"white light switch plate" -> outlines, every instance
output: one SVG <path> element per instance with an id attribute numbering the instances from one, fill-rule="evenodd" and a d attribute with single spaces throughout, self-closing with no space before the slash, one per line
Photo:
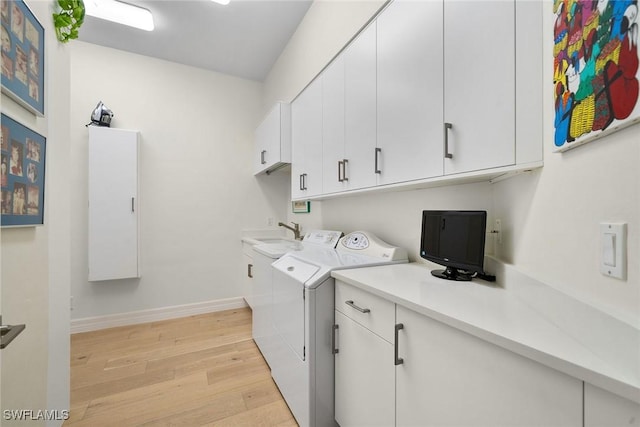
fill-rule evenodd
<path id="1" fill-rule="evenodd" d="M 626 253 L 627 249 L 626 238 L 626 233 L 627 223 L 600 223 L 600 270 L 603 275 L 626 280 Z"/>

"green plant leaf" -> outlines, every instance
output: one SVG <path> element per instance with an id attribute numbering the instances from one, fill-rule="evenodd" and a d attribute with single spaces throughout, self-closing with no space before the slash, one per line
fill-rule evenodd
<path id="1" fill-rule="evenodd" d="M 82 22 L 84 17 L 85 12 L 84 8 L 80 7 L 75 7 L 73 10 L 73 16 L 78 22 Z"/>
<path id="2" fill-rule="evenodd" d="M 58 13 L 53 13 L 52 15 L 57 38 L 60 42 L 65 43 L 72 39 L 78 38 L 79 33 L 79 29 L 83 22 L 85 14 L 85 8 L 83 0 L 57 0 L 58 4 L 62 10 Z"/>
<path id="3" fill-rule="evenodd" d="M 73 1 L 71 0 L 58 0 L 58 3 L 63 10 L 71 10 L 73 7 Z"/>

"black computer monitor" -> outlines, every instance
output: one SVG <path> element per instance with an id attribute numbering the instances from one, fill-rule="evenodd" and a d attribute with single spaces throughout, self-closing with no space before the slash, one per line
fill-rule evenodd
<path id="1" fill-rule="evenodd" d="M 483 266 L 486 229 L 486 211 L 441 211 L 423 210 L 420 253 L 422 258 L 447 267 L 443 270 L 432 270 L 432 275 L 444 279 L 462 281 L 468 281 L 477 274 L 484 274 Z"/>

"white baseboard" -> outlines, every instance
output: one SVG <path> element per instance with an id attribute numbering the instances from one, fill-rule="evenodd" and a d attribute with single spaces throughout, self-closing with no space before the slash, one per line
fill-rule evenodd
<path id="1" fill-rule="evenodd" d="M 117 314 L 77 319 L 72 319 L 71 324 L 70 333 L 75 333 L 86 332 L 110 328 L 137 324 L 183 317 L 240 308 L 247 307 L 245 300 L 241 297 L 218 300 L 153 309 Z"/>

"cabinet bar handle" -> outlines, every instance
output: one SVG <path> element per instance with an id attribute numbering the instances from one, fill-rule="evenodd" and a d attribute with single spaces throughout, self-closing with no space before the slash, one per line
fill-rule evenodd
<path id="1" fill-rule="evenodd" d="M 348 159 L 343 159 L 342 163 L 343 171 L 342 175 L 343 177 L 343 181 L 348 181 L 348 178 L 346 172 L 346 168 L 348 163 Z"/>
<path id="2" fill-rule="evenodd" d="M 338 182 L 343 182 L 342 174 L 341 174 L 343 162 L 342 161 L 338 161 Z"/>
<path id="3" fill-rule="evenodd" d="M 266 162 L 265 158 L 266 150 L 262 150 L 261 153 L 261 164 L 265 164 Z"/>
<path id="4" fill-rule="evenodd" d="M 299 188 L 300 190 L 304 190 L 303 185 L 303 174 L 300 174 L 299 177 Z"/>
<path id="5" fill-rule="evenodd" d="M 336 347 L 336 337 L 339 326 L 338 324 L 334 324 L 333 326 L 332 324 L 332 335 L 331 339 L 332 345 L 332 354 L 334 354 L 334 355 L 339 353 L 339 349 L 337 348 Z"/>
<path id="6" fill-rule="evenodd" d="M 402 323 L 395 325 L 394 344 L 394 365 L 399 365 L 404 363 L 403 359 L 398 357 L 399 347 L 398 343 L 399 339 L 399 331 L 403 329 L 404 327 Z"/>
<path id="7" fill-rule="evenodd" d="M 247 267 L 247 274 L 249 278 L 253 278 L 252 271 L 253 264 L 248 264 Z"/>
<path id="8" fill-rule="evenodd" d="M 135 211 L 135 199 L 133 196 L 131 199 L 131 212 L 134 213 Z"/>
<path id="9" fill-rule="evenodd" d="M 381 153 L 382 149 L 380 148 L 375 148 L 375 168 L 374 172 L 377 174 L 381 174 L 381 170 L 379 168 L 379 153 Z"/>
<path id="10" fill-rule="evenodd" d="M 355 305 L 353 300 L 352 300 L 345 301 L 345 305 L 346 304 L 353 308 L 362 313 L 369 313 L 370 311 L 370 309 L 366 308 L 362 308 Z"/>
<path id="11" fill-rule="evenodd" d="M 307 190 L 307 174 L 305 173 L 303 174 L 302 175 L 302 190 Z"/>
<path id="12" fill-rule="evenodd" d="M 449 152 L 449 141 L 448 139 L 449 129 L 452 129 L 452 124 L 450 123 L 446 123 L 445 121 L 444 126 L 444 157 L 449 159 L 453 159 L 453 155 Z"/>

